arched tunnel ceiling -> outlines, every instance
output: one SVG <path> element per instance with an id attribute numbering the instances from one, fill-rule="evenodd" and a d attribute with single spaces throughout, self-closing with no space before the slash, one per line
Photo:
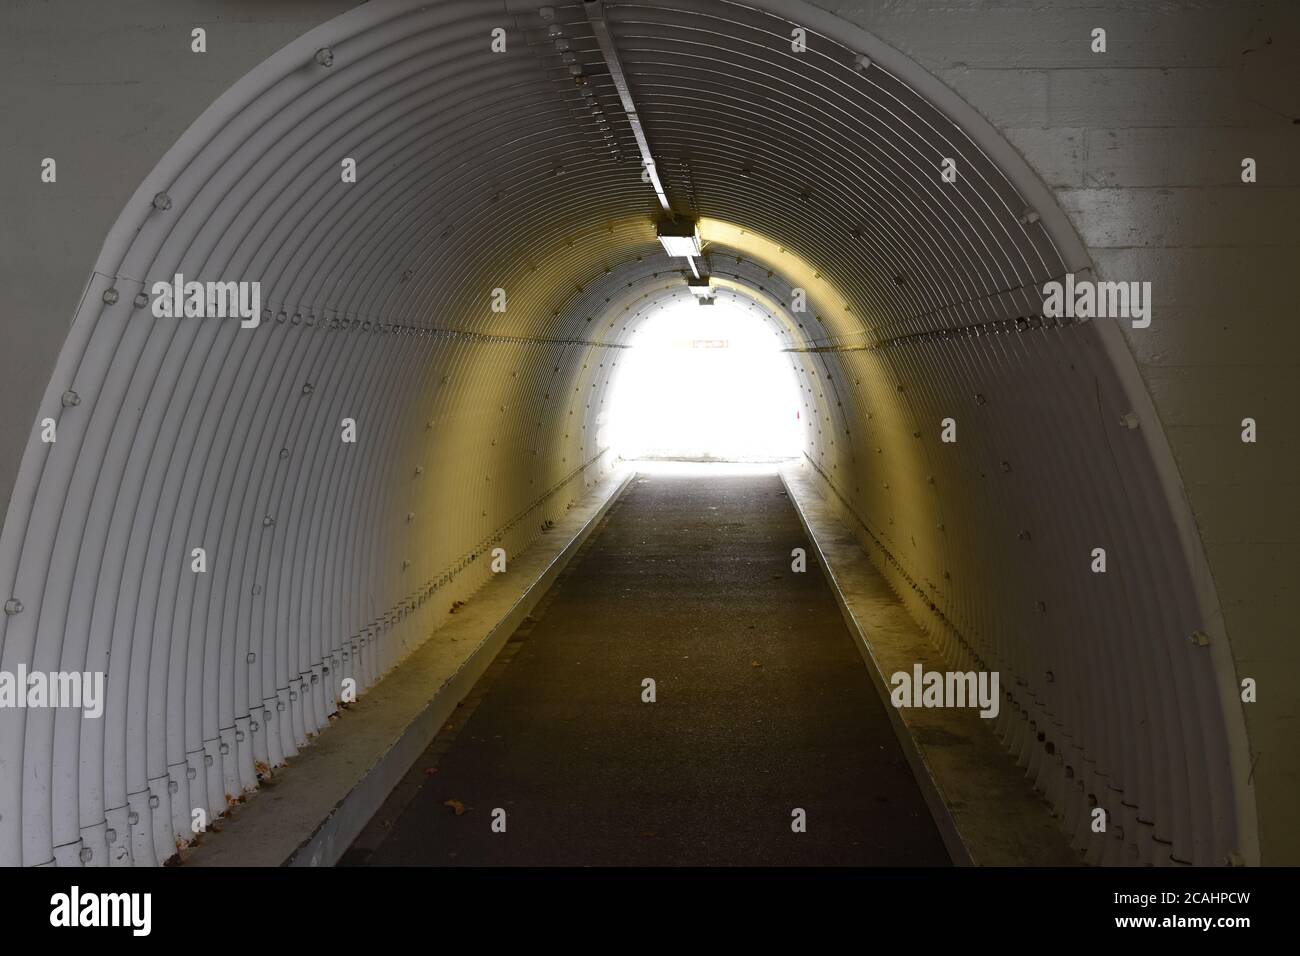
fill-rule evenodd
<path id="1" fill-rule="evenodd" d="M 372 3 L 328 23 L 267 61 L 213 105 L 141 186 L 105 245 L 40 412 L 58 420 L 57 445 L 30 444 L 0 543 L 0 572 L 21 608 L 1 622 L 3 665 L 108 671 L 109 700 L 102 723 L 32 712 L 0 738 L 0 791 L 0 863 L 156 863 L 184 840 L 192 806 L 218 811 L 327 724 L 345 675 L 368 687 L 487 577 L 475 558 L 498 541 L 519 550 L 609 465 L 594 425 L 636 322 L 684 290 L 682 262 L 668 259 L 654 236 L 660 208 L 582 4 L 557 4 L 548 20 L 530 3 Z M 1023 169 L 1010 170 L 973 124 L 918 92 L 933 80 L 889 68 L 902 58 L 849 44 L 854 31 L 809 30 L 806 53 L 791 50 L 791 18 L 720 0 L 604 4 L 607 20 L 673 212 L 702 219 L 705 269 L 781 325 L 809 412 L 805 453 L 856 521 L 865 545 L 917 619 L 953 659 L 1001 671 L 1008 699 L 996 730 L 1067 822 L 1077 847 L 1103 862 L 1216 863 L 1254 852 L 1240 713 L 1233 710 L 1222 657 L 1188 653 L 1188 636 L 1209 626 L 1175 512 L 1141 429 L 1124 426 L 1138 399 L 1097 323 L 1042 318 L 1041 284 L 1087 264 Z M 260 280 L 265 311 L 256 330 L 231 321 L 155 318 L 137 303 L 177 272 L 192 280 Z M 1121 821 L 1110 839 L 1089 832 L 1086 808 L 1097 804 Z M 1125 574 L 1089 575 L 1089 554 L 1100 545 Z M 208 573 L 189 573 L 191 548 L 208 550 Z M 359 423 L 356 447 L 338 441 L 343 417 Z M 489 34 L 505 23 L 507 52 L 491 52 Z M 939 442 L 944 418 L 957 421 L 958 442 Z M 957 160 L 957 183 L 939 178 L 943 158 Z M 357 182 L 341 181 L 342 159 L 356 159 Z M 807 312 L 793 311 L 793 287 L 808 290 Z M 506 291 L 506 311 L 492 311 L 493 289 Z"/>

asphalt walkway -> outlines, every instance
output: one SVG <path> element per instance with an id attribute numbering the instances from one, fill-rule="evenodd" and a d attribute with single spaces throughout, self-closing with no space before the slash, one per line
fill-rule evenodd
<path id="1" fill-rule="evenodd" d="M 637 478 L 341 862 L 348 864 L 515 865 L 944 865 L 949 859 L 827 583 L 811 555 L 806 573 L 792 571 L 791 549 L 808 546 L 794 509 L 775 474 L 701 478 L 642 473 Z M 795 808 L 806 811 L 806 832 L 792 831 Z M 494 809 L 504 810 L 505 833 L 493 832 Z M 655 702 L 643 702 L 646 678 L 654 680 Z"/>

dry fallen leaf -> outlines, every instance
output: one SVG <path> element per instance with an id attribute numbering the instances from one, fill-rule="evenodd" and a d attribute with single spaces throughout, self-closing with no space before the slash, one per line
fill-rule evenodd
<path id="1" fill-rule="evenodd" d="M 751 663 L 751 667 L 756 668 L 762 667 L 761 662 L 757 660 L 753 660 Z"/>
<path id="2" fill-rule="evenodd" d="M 465 814 L 465 807 L 460 801 L 453 799 L 445 800 L 443 805 L 450 807 L 457 816 Z"/>

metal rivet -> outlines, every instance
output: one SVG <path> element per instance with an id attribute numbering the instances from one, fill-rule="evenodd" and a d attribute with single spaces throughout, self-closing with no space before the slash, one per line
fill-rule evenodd
<path id="1" fill-rule="evenodd" d="M 4 603 L 4 611 L 6 615 L 13 616 L 22 612 L 24 608 L 23 604 L 15 598 L 11 598 Z"/>
<path id="2" fill-rule="evenodd" d="M 160 798 L 155 795 L 151 795 L 149 799 L 148 804 L 151 809 L 157 809 L 160 805 Z"/>
<path id="3" fill-rule="evenodd" d="M 333 51 L 328 48 L 322 48 L 316 51 L 314 59 L 316 63 L 324 67 L 331 67 L 334 61 Z"/>
<path id="4" fill-rule="evenodd" d="M 61 402 L 64 407 L 72 407 L 80 404 L 80 397 L 76 391 L 72 390 L 67 390 L 62 394 Z"/>
<path id="5" fill-rule="evenodd" d="M 147 294 L 142 291 L 134 296 L 133 301 L 134 308 L 145 308 L 149 302 L 149 298 Z"/>
<path id="6" fill-rule="evenodd" d="M 102 295 L 103 302 L 110 305 L 115 304 L 119 299 L 119 294 L 117 290 L 113 288 L 109 288 L 104 291 Z"/>
<path id="7" fill-rule="evenodd" d="M 175 794 L 179 791 L 179 787 L 176 781 L 173 780 L 168 782 L 168 789 L 169 793 Z"/>
<path id="8" fill-rule="evenodd" d="M 196 779 L 197 775 L 197 770 L 192 767 L 188 767 L 186 773 L 187 779 L 192 780 Z"/>
<path id="9" fill-rule="evenodd" d="M 161 210 L 169 210 L 172 206 L 172 198 L 165 192 L 159 192 L 153 197 L 152 204 L 154 208 Z"/>

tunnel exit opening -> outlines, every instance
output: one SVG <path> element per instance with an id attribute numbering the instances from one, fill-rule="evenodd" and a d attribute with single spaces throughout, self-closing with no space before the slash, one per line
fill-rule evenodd
<path id="1" fill-rule="evenodd" d="M 613 389 L 605 439 L 615 454 L 625 460 L 664 459 L 745 462 L 773 462 L 796 457 L 800 450 L 798 394 L 791 364 L 781 347 L 776 328 L 735 300 L 720 296 L 706 306 L 693 300 L 668 303 L 633 333 L 632 344 Z"/>

